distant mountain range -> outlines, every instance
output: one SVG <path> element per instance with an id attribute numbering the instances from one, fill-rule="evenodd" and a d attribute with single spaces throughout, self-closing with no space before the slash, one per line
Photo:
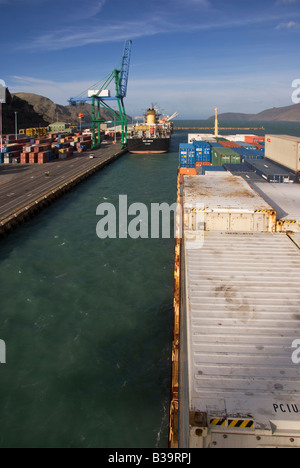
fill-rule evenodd
<path id="1" fill-rule="evenodd" d="M 36 113 L 43 117 L 44 120 L 48 122 L 48 124 L 58 121 L 62 121 L 74 125 L 78 125 L 79 121 L 78 114 L 80 113 L 84 115 L 81 122 L 87 123 L 91 123 L 92 119 L 92 106 L 87 103 L 78 104 L 75 106 L 65 106 L 56 104 L 48 98 L 32 93 L 16 93 L 13 95 L 25 101 L 31 105 Z M 106 120 L 112 120 L 111 114 L 105 109 L 101 108 L 101 117 Z"/>
<path id="2" fill-rule="evenodd" d="M 219 114 L 219 121 L 281 121 L 300 122 L 300 104 L 296 104 L 289 106 L 269 109 L 256 114 L 232 113 L 227 113 Z M 215 116 L 211 116 L 208 120 L 214 120 Z"/>

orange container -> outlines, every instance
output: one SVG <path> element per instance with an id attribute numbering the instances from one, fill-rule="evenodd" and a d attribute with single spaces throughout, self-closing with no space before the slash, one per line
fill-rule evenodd
<path id="1" fill-rule="evenodd" d="M 257 136 L 245 136 L 245 142 L 248 143 L 261 142 L 265 142 L 265 137 Z"/>
<path id="2" fill-rule="evenodd" d="M 180 175 L 197 175 L 197 170 L 194 168 L 180 168 Z"/>

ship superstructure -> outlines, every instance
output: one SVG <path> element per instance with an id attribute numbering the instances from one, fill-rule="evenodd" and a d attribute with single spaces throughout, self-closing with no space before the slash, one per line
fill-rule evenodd
<path id="1" fill-rule="evenodd" d="M 169 150 L 171 136 L 173 132 L 173 124 L 170 120 L 179 114 L 175 113 L 170 117 L 164 117 L 151 105 L 143 117 L 144 122 L 135 124 L 128 136 L 128 150 L 132 153 L 142 154 L 153 153 L 167 153 Z"/>

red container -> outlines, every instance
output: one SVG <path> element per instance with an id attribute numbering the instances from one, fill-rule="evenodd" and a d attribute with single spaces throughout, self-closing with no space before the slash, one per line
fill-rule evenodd
<path id="1" fill-rule="evenodd" d="M 196 162 L 195 165 L 195 167 L 209 166 L 213 165 L 209 162 Z"/>
<path id="2" fill-rule="evenodd" d="M 38 154 L 36 153 L 29 153 L 29 163 L 32 164 L 36 164 L 38 160 Z"/>
<path id="3" fill-rule="evenodd" d="M 21 153 L 20 163 L 23 164 L 28 164 L 29 162 L 29 153 L 28 153 L 24 152 L 26 153 Z"/>
<path id="4" fill-rule="evenodd" d="M 48 162 L 48 155 L 44 154 L 46 155 L 40 156 L 38 158 L 38 164 L 44 164 Z"/>
<path id="5" fill-rule="evenodd" d="M 219 142 L 223 147 L 230 148 L 240 148 L 240 144 L 239 146 L 237 143 L 230 141 L 224 141 L 220 140 Z"/>
<path id="6" fill-rule="evenodd" d="M 250 143 L 265 142 L 265 137 L 255 136 L 245 136 L 245 141 L 246 143 Z"/>

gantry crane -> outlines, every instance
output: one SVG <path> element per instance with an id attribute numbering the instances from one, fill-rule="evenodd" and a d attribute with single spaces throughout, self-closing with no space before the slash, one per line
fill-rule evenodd
<path id="1" fill-rule="evenodd" d="M 110 75 L 103 81 L 95 83 L 90 89 L 86 90 L 75 98 L 70 98 L 69 101 L 70 105 L 76 105 L 77 102 L 91 102 L 92 106 L 92 149 L 95 149 L 99 147 L 101 143 L 100 136 L 100 124 L 106 121 L 101 118 L 101 106 L 107 110 L 112 116 L 116 126 L 118 123 L 122 128 L 122 148 L 126 147 L 127 143 L 127 116 L 125 110 L 124 102 L 127 92 L 132 42 L 131 40 L 127 40 L 125 43 L 123 56 L 120 69 L 114 69 Z M 115 96 L 111 96 L 108 87 L 113 80 L 115 84 Z M 110 101 L 117 101 L 118 105 L 119 113 L 114 110 L 110 105 Z M 96 128 L 97 130 L 97 137 L 96 134 Z"/>

